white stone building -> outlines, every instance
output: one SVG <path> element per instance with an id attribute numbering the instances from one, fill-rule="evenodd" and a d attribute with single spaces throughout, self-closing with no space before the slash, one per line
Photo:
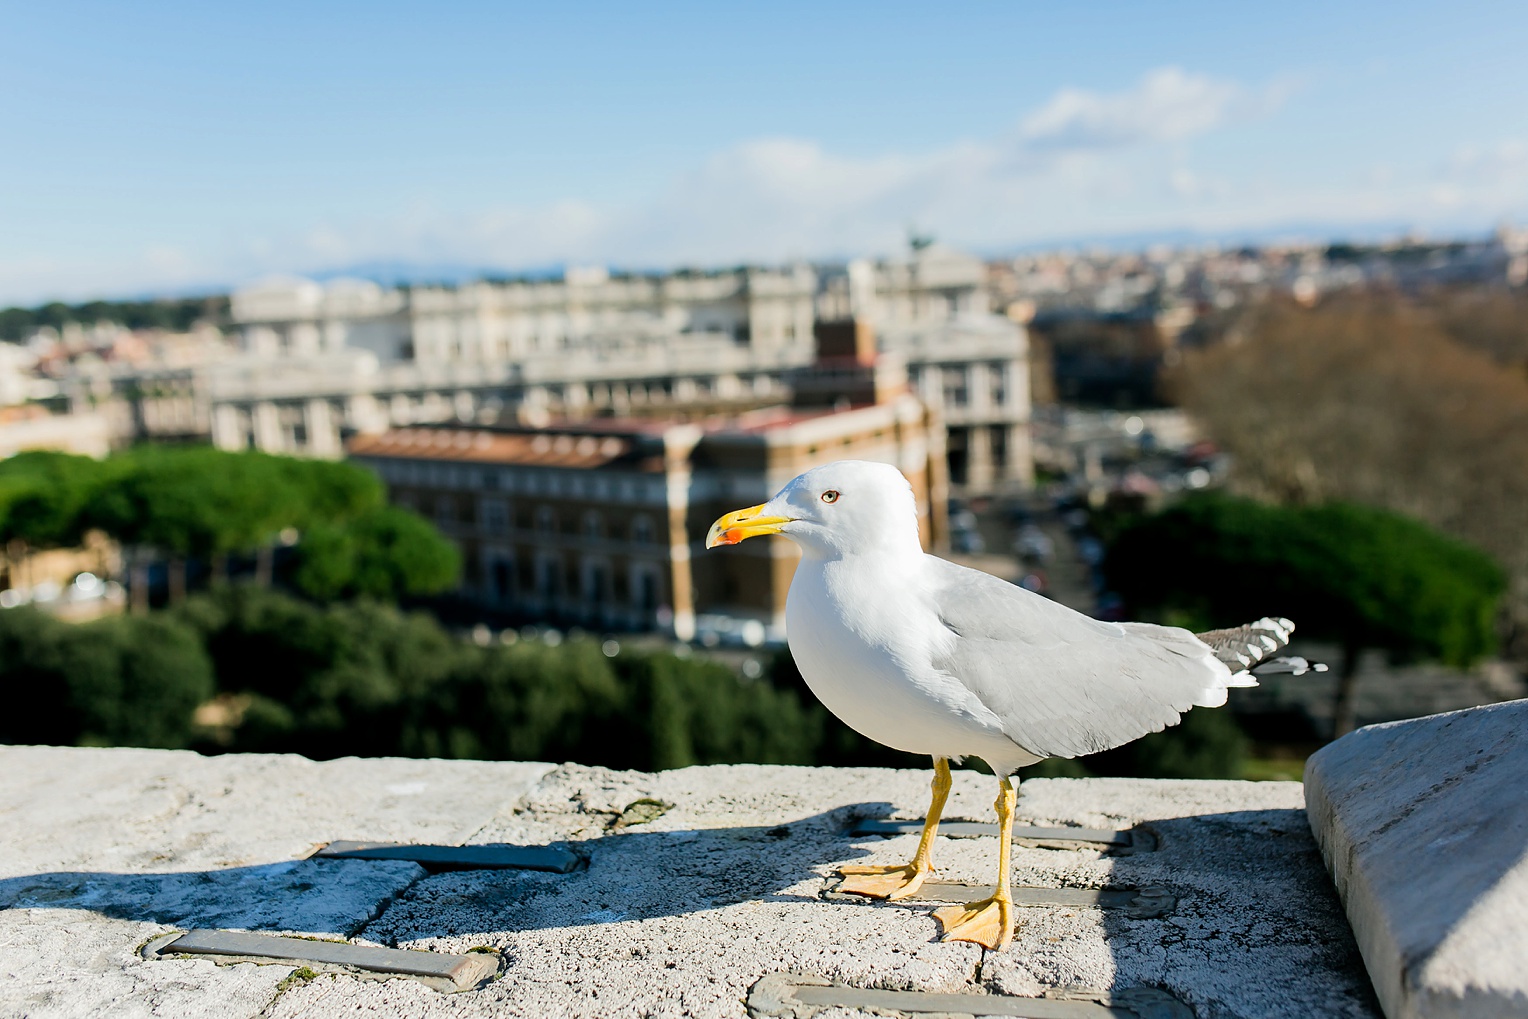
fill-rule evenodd
<path id="1" fill-rule="evenodd" d="M 234 293 L 231 312 L 244 354 L 207 367 L 196 381 L 209 409 L 211 438 L 219 446 L 323 456 L 340 456 L 347 437 L 417 423 L 523 421 L 654 414 L 694 405 L 757 406 L 789 398 L 791 373 L 814 360 L 813 321 L 856 317 L 874 326 L 883 350 L 901 356 L 919 394 L 949 429 L 951 481 L 960 489 L 979 491 L 1030 481 L 1027 339 L 1021 326 L 990 312 L 983 265 L 978 259 L 932 245 L 901 259 L 820 269 L 804 265 L 651 275 L 614 275 L 598 269 L 570 270 L 560 279 L 477 282 L 461 286 L 385 289 L 365 281 L 274 280 Z"/>

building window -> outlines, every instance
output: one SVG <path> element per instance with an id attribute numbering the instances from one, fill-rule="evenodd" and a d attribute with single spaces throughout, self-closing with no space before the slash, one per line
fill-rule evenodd
<path id="1" fill-rule="evenodd" d="M 946 455 L 949 481 L 956 485 L 965 485 L 967 478 L 968 456 L 968 429 L 952 428 L 947 431 Z"/>
<path id="2" fill-rule="evenodd" d="M 449 496 L 437 496 L 434 503 L 434 516 L 437 526 L 444 530 L 450 530 L 455 524 L 456 509 L 454 505 L 454 500 Z"/>
<path id="3" fill-rule="evenodd" d="M 659 600 L 657 576 L 650 567 L 633 570 L 631 589 L 633 606 L 639 613 L 649 614 L 657 610 Z"/>
<path id="4" fill-rule="evenodd" d="M 632 520 L 631 530 L 633 543 L 646 545 L 653 543 L 653 528 L 651 518 L 645 515 L 639 515 Z"/>
<path id="5" fill-rule="evenodd" d="M 586 562 L 584 570 L 584 584 L 583 597 L 587 608 L 593 612 L 599 612 L 606 606 L 609 590 L 609 570 L 603 562 Z"/>
<path id="6" fill-rule="evenodd" d="M 482 527 L 485 532 L 496 535 L 507 534 L 510 528 L 509 523 L 510 518 L 508 506 L 503 499 L 484 499 L 481 504 L 482 514 Z"/>
<path id="7" fill-rule="evenodd" d="M 944 370 L 944 390 L 943 394 L 945 405 L 951 407 L 965 407 L 969 400 L 967 376 L 967 369 L 963 366 L 947 366 Z"/>
<path id="8" fill-rule="evenodd" d="M 538 561 L 537 582 L 537 593 L 546 602 L 558 600 L 562 592 L 562 571 L 561 564 L 555 556 L 544 556 Z"/>
<path id="9" fill-rule="evenodd" d="M 601 515 L 596 511 L 587 511 L 583 517 L 583 532 L 585 537 L 592 540 L 600 540 L 603 536 L 604 530 Z"/>
<path id="10" fill-rule="evenodd" d="M 513 601 L 515 581 L 515 573 L 513 560 L 502 555 L 491 559 L 488 565 L 488 578 L 490 598 L 501 603 Z"/>
<path id="11" fill-rule="evenodd" d="M 554 533 L 556 529 L 556 514 L 550 506 L 543 505 L 536 509 L 536 530 L 546 534 Z"/>
<path id="12" fill-rule="evenodd" d="M 989 365 L 988 369 L 990 382 L 990 403 L 994 408 L 1003 408 L 1007 402 L 1007 366 L 1001 362 L 996 362 Z"/>

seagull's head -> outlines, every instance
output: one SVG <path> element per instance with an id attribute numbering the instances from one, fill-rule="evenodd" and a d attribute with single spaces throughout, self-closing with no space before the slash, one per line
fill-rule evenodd
<path id="1" fill-rule="evenodd" d="M 921 553 L 916 504 L 909 482 L 893 465 L 864 461 L 837 461 L 802 473 L 766 503 L 725 514 L 710 527 L 705 547 L 736 544 L 748 538 L 765 534 L 782 534 L 797 542 L 809 556 L 827 557 L 869 553 Z"/>

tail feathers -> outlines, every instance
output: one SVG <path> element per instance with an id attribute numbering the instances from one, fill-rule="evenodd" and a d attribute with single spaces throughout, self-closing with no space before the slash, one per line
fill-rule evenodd
<path id="1" fill-rule="evenodd" d="M 1231 686 L 1256 686 L 1252 673 L 1271 674 L 1277 672 L 1298 675 L 1313 668 L 1303 659 L 1291 657 L 1272 658 L 1268 657 L 1286 646 L 1295 626 L 1289 619 L 1265 617 L 1245 626 L 1215 630 L 1197 634 L 1197 638 L 1212 649 L 1217 659 L 1229 668 L 1232 674 Z M 1323 665 L 1312 671 L 1324 671 Z"/>
<path id="2" fill-rule="evenodd" d="M 1311 672 L 1321 673 L 1329 670 L 1325 663 L 1313 663 L 1300 656 L 1281 656 L 1261 662 L 1251 670 L 1255 675 L 1262 676 L 1282 674 L 1298 676 Z"/>

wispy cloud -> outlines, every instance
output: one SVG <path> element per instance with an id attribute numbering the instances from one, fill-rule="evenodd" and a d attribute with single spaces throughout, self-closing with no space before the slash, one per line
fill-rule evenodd
<path id="1" fill-rule="evenodd" d="M 1252 113 L 1267 106 L 1237 82 L 1187 72 L 1178 67 L 1165 67 L 1150 72 L 1131 90 L 1109 94 L 1074 88 L 1063 88 L 1048 102 L 1023 119 L 1018 132 L 1021 145 L 1041 149 L 1094 149 L 1189 139 L 1220 127 L 1235 115 Z"/>
<path id="2" fill-rule="evenodd" d="M 1521 187 L 1528 184 L 1528 139 L 1507 139 L 1490 146 L 1466 146 L 1455 152 L 1442 169 L 1441 176 L 1453 183 L 1473 183 L 1499 187 Z"/>
<path id="3" fill-rule="evenodd" d="M 1164 66 L 1117 92 L 1066 87 L 992 134 L 923 150 L 849 156 L 820 141 L 795 137 L 754 137 L 704 158 L 657 191 L 620 207 L 570 199 L 543 205 L 504 204 L 462 216 L 423 207 L 375 218 L 318 223 L 297 235 L 242 238 L 219 250 L 152 249 L 130 262 L 0 264 L 0 300 L 26 299 L 33 294 L 125 292 L 239 282 L 272 272 L 315 272 L 374 262 L 531 268 L 570 262 L 599 262 L 630 267 L 782 260 L 895 250 L 913 225 L 959 244 L 989 248 L 1047 239 L 1183 229 L 1218 231 L 1269 227 L 1291 222 L 1353 223 L 1356 217 L 1413 217 L 1492 207 L 1528 207 L 1528 144 L 1516 140 L 1460 150 L 1429 179 L 1401 174 L 1294 184 L 1266 178 L 1250 151 L 1240 158 L 1241 171 L 1196 166 L 1199 141 L 1274 116 L 1303 85 L 1294 77 L 1256 85 Z"/>

